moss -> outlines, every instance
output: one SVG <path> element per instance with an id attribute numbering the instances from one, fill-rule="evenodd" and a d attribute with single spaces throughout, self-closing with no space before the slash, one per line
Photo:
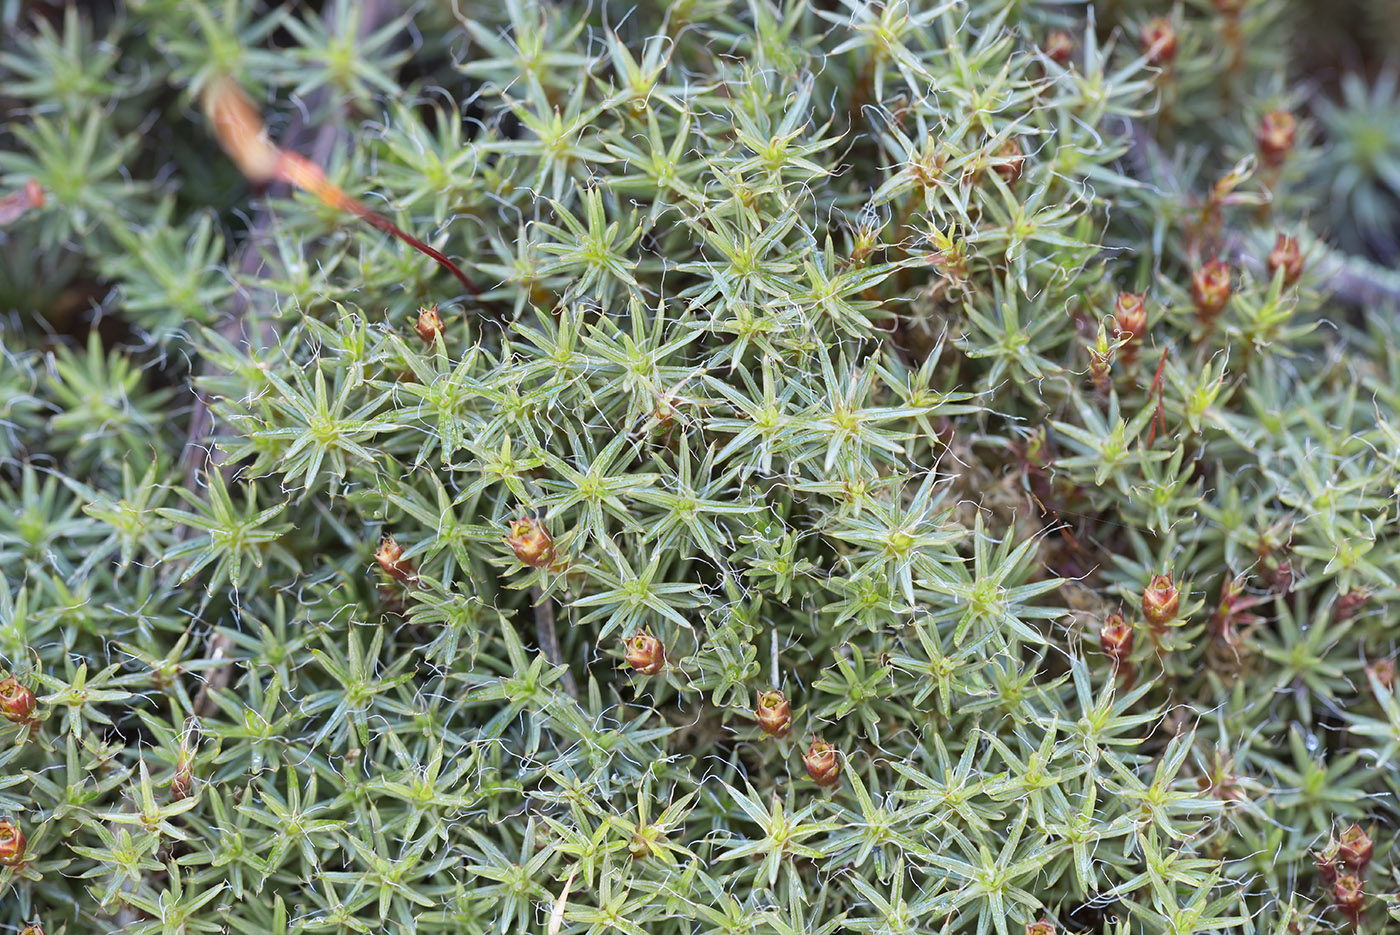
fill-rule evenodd
<path id="1" fill-rule="evenodd" d="M 1282 0 L 1190 5 L 1158 19 L 1158 4 L 685 2 L 668 5 L 316 3 L 280 8 L 210 0 L 146 0 L 9 22 L 0 64 L 15 112 L 0 159 L 4 222 L 0 375 L 0 679 L 15 702 L 0 725 L 0 813 L 19 833 L 0 846 L 0 931 L 265 932 L 1278 932 L 1383 926 L 1394 897 L 1395 759 L 1400 749 L 1393 653 L 1400 400 L 1394 277 L 1381 268 L 1396 230 L 1393 182 L 1373 159 L 1356 179 L 1327 160 L 1388 133 L 1389 79 L 1350 78 L 1334 104 L 1290 64 L 1314 14 Z"/>

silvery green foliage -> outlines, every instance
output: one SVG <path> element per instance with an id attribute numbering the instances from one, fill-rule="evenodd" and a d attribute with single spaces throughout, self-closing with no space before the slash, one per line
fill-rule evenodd
<path id="1" fill-rule="evenodd" d="M 1174 54 L 1143 43 L 1156 3 L 679 1 L 668 4 L 260 4 L 228 0 L 134 0 L 120 10 L 72 8 L 6 33 L 0 65 L 15 111 L 0 158 L 5 193 L 37 179 L 47 200 L 5 227 L 0 285 L 0 665 L 38 696 L 33 723 L 0 722 L 0 808 L 28 837 L 22 860 L 0 869 L 0 926 L 62 932 L 1018 933 L 1042 917 L 1061 932 L 1322 932 L 1350 926 L 1325 865 L 1328 842 L 1355 821 L 1375 839 L 1362 915 L 1374 927 L 1387 917 L 1400 719 L 1393 667 L 1400 365 L 1394 310 L 1328 299 L 1325 279 L 1341 262 L 1308 221 L 1327 215 L 1326 142 L 1304 126 L 1277 165 L 1257 153 L 1261 120 L 1302 100 L 1286 54 L 1300 11 L 1280 0 L 1186 4 L 1171 11 Z M 275 138 L 322 161 L 338 185 L 457 260 L 481 291 L 473 296 L 429 259 L 304 195 L 249 188 L 215 147 L 196 102 L 211 80 L 227 74 L 259 98 Z M 1214 257 L 1229 263 L 1230 299 L 1216 315 L 1199 313 L 1191 278 Z M 505 538 L 519 517 L 538 519 L 554 544 L 541 568 L 521 562 Z M 792 731 L 772 739 L 755 724 L 756 695 L 773 687 L 792 702 Z M 827 791 L 808 778 L 802 756 L 817 737 L 837 748 L 841 781 Z M 1156 575 L 1170 575 L 1180 604 L 1165 624 L 1144 617 L 1141 594 Z M 624 659 L 639 633 L 664 644 L 668 664 L 648 677 Z M 1135 637 L 1115 666 L 1099 633 L 1118 610 Z M 1302 248 L 1300 280 L 1270 256 L 1283 232 Z M 1120 293 L 1144 294 L 1145 327 L 1114 318 Z M 446 325 L 425 343 L 413 323 L 432 304 Z M 404 555 L 376 561 L 386 535 Z"/>

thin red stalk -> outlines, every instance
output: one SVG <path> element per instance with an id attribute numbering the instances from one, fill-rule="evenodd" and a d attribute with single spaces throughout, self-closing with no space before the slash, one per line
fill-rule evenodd
<path id="1" fill-rule="evenodd" d="M 455 276 L 472 295 L 476 296 L 480 295 L 480 291 L 466 276 L 459 267 L 442 253 L 399 228 L 386 218 L 370 210 L 358 202 L 353 202 L 350 210 L 370 225 L 399 239 L 410 246 L 433 259 Z"/>

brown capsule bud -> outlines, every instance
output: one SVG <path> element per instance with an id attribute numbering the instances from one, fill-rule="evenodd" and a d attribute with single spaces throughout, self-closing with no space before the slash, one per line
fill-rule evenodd
<path id="1" fill-rule="evenodd" d="M 659 400 L 653 415 L 657 428 L 664 432 L 670 429 L 674 422 L 677 414 L 676 402 L 674 397 L 666 397 Z"/>
<path id="2" fill-rule="evenodd" d="M 1303 271 L 1303 257 L 1296 238 L 1279 232 L 1276 238 L 1276 242 L 1267 259 L 1268 267 L 1271 276 L 1278 275 L 1281 270 L 1284 286 L 1292 285 L 1298 281 Z"/>
<path id="3" fill-rule="evenodd" d="M 511 523 L 506 539 L 506 543 L 520 562 L 530 567 L 543 568 L 553 561 L 553 540 L 549 533 L 541 522 L 535 518 L 522 516 Z"/>
<path id="4" fill-rule="evenodd" d="M 1020 178 L 1023 170 L 1025 158 L 1019 143 L 1015 138 L 1011 138 L 1001 147 L 993 161 L 995 172 L 1009 185 L 1014 185 Z"/>
<path id="5" fill-rule="evenodd" d="M 1042 50 L 1047 57 L 1061 67 L 1066 66 L 1073 56 L 1075 49 L 1075 42 L 1072 36 L 1068 31 L 1061 29 L 1051 30 L 1047 36 Z"/>
<path id="6" fill-rule="evenodd" d="M 1156 66 L 1168 65 L 1176 58 L 1178 41 L 1177 31 L 1171 21 L 1165 17 L 1154 17 L 1144 24 L 1140 32 L 1140 40 L 1143 52 L 1149 64 Z"/>
<path id="7" fill-rule="evenodd" d="M 1241 639 L 1238 628 L 1251 628 L 1262 622 L 1262 618 L 1252 612 L 1253 608 L 1262 602 L 1262 597 L 1246 593 L 1244 579 L 1237 578 L 1223 586 L 1218 607 L 1207 628 L 1212 638 L 1234 657 L 1239 656 Z"/>
<path id="8" fill-rule="evenodd" d="M 1176 618 L 1180 603 L 1180 594 L 1170 574 L 1154 575 L 1142 596 L 1142 609 L 1145 617 L 1154 628 L 1162 628 Z"/>
<path id="9" fill-rule="evenodd" d="M 19 935 L 46 935 L 45 931 L 39 922 L 35 922 L 26 926 L 20 930 Z"/>
<path id="10" fill-rule="evenodd" d="M 758 724 L 763 731 L 772 737 L 785 737 L 789 731 L 792 723 L 791 706 L 784 693 L 777 690 L 758 693 L 755 715 Z"/>
<path id="11" fill-rule="evenodd" d="M 1395 660 L 1390 658 L 1384 658 L 1365 665 L 1365 670 L 1369 678 L 1375 681 L 1381 689 L 1388 692 L 1394 687 L 1397 669 Z"/>
<path id="12" fill-rule="evenodd" d="M 1112 660 L 1115 669 L 1119 669 L 1128 663 L 1133 648 L 1135 636 L 1134 630 L 1121 613 L 1116 612 L 1109 615 L 1102 624 L 1100 631 L 1101 650 Z"/>
<path id="13" fill-rule="evenodd" d="M 1355 874 L 1347 873 L 1339 874 L 1333 884 L 1333 895 L 1334 901 L 1340 910 L 1352 920 L 1358 919 L 1364 910 L 1365 898 L 1361 881 Z"/>
<path id="14" fill-rule="evenodd" d="M 1043 919 L 1036 922 L 1028 924 L 1025 929 L 1025 935 L 1056 935 L 1057 929 L 1049 920 Z"/>
<path id="15" fill-rule="evenodd" d="M 1332 616 L 1334 621 L 1343 622 L 1354 618 L 1367 603 L 1371 595 L 1367 588 L 1352 588 L 1338 598 L 1333 608 Z"/>
<path id="16" fill-rule="evenodd" d="M 414 578 L 416 573 L 416 569 L 412 562 L 404 558 L 404 552 L 393 536 L 386 534 L 381 541 L 375 553 L 375 558 L 384 573 L 397 581 L 406 582 Z"/>
<path id="17" fill-rule="evenodd" d="M 1313 853 L 1315 866 L 1324 885 L 1331 887 L 1337 880 L 1339 872 L 1338 845 L 1335 840 L 1331 840 L 1321 853 Z"/>
<path id="18" fill-rule="evenodd" d="M 32 691 L 12 677 L 0 681 L 0 714 L 10 721 L 17 723 L 26 723 L 30 721 L 36 706 L 36 700 Z"/>
<path id="19" fill-rule="evenodd" d="M 186 757 L 182 755 L 177 763 L 175 774 L 171 783 L 171 800 L 180 801 L 190 797 L 193 791 L 193 779 L 191 765 Z"/>
<path id="20" fill-rule="evenodd" d="M 840 783 L 840 768 L 838 754 L 834 747 L 820 739 L 816 739 L 803 757 L 804 766 L 810 778 L 822 788 L 830 788 Z"/>
<path id="21" fill-rule="evenodd" d="M 1147 329 L 1147 317 L 1144 294 L 1121 292 L 1116 296 L 1113 315 L 1113 325 L 1115 336 L 1121 341 L 1127 341 L 1121 349 L 1125 361 L 1131 364 L 1136 358 L 1138 348 Z"/>
<path id="22" fill-rule="evenodd" d="M 443 334 L 444 324 L 436 304 L 420 308 L 414 327 L 417 334 L 427 345 L 433 345 L 439 335 Z"/>
<path id="23" fill-rule="evenodd" d="M 1265 165 L 1274 168 L 1281 166 L 1293 149 L 1296 141 L 1297 121 L 1291 112 L 1281 109 L 1274 109 L 1267 112 L 1263 117 L 1256 135 L 1256 139 L 1261 158 Z"/>
<path id="24" fill-rule="evenodd" d="M 1341 863 L 1359 876 L 1364 874 L 1371 860 L 1374 848 L 1374 843 L 1370 836 L 1357 824 L 1353 823 L 1341 833 L 1338 845 L 1337 856 Z"/>
<path id="25" fill-rule="evenodd" d="M 26 839 L 24 834 L 17 824 L 8 818 L 0 819 L 0 866 L 7 866 L 12 867 L 18 865 L 24 858 Z"/>
<path id="26" fill-rule="evenodd" d="M 1223 261 L 1213 258 L 1205 263 L 1193 273 L 1191 287 L 1192 297 L 1198 318 L 1203 322 L 1210 322 L 1223 310 L 1231 294 L 1231 273 L 1229 265 Z"/>
<path id="27" fill-rule="evenodd" d="M 626 641 L 625 659 L 632 669 L 644 675 L 654 675 L 661 671 L 666 662 L 664 647 L 656 637 L 643 630 Z"/>

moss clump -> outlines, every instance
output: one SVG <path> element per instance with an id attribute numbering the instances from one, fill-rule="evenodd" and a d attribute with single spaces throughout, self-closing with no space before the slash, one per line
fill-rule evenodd
<path id="1" fill-rule="evenodd" d="M 0 681 L 0 932 L 309 933 L 1283 932 L 1383 927 L 1395 889 L 1392 843 L 1400 717 L 1394 671 L 1400 376 L 1394 275 L 1379 267 L 1395 234 L 1397 175 L 1327 173 L 1338 133 L 1390 105 L 1390 85 L 1334 96 L 1294 68 L 1293 42 L 1318 36 L 1307 4 L 1260 0 L 1192 4 L 1161 18 L 1158 3 L 905 3 L 435 4 L 134 1 L 7 13 L 0 91 L 14 110 L 1 156 Z M 1354 225 L 1329 210 L 1347 199 L 1367 206 Z"/>

